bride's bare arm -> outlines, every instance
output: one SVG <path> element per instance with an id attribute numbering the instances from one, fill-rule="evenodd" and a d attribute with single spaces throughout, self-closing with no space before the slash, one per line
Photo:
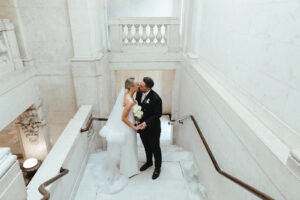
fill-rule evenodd
<path id="1" fill-rule="evenodd" d="M 131 109 L 134 104 L 135 103 L 127 103 L 123 110 L 122 117 L 122 121 L 126 124 L 131 128 L 135 130 L 139 130 L 139 127 L 138 126 L 134 126 L 127 118 L 129 113 Z"/>

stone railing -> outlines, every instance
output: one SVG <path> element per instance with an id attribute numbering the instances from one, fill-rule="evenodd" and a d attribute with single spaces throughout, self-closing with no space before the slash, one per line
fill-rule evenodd
<path id="1" fill-rule="evenodd" d="M 82 105 L 74 116 L 70 121 L 53 147 L 27 187 L 27 200 L 35 200 L 43 198 L 38 189 L 40 185 L 51 179 L 59 174 L 61 168 L 68 169 L 69 173 L 52 183 L 46 188 L 50 195 L 50 199 L 74 199 L 74 196 L 80 183 L 81 177 L 85 169 L 88 157 L 93 145 L 92 145 L 95 140 L 95 134 L 91 135 L 87 133 L 81 133 L 81 129 L 86 127 L 87 122 L 91 116 L 92 106 L 86 105 Z"/>
<path id="2" fill-rule="evenodd" d="M 111 49 L 113 52 L 132 51 L 157 51 L 155 50 L 171 51 L 175 52 L 179 50 L 179 18 L 112 18 L 109 22 L 109 30 Z"/>
<path id="3" fill-rule="evenodd" d="M 8 72 L 14 71 L 18 69 L 23 67 L 22 61 L 20 57 L 20 54 L 18 46 L 13 24 L 7 19 L 0 19 L 0 75 L 4 74 Z"/>
<path id="4" fill-rule="evenodd" d="M 10 151 L 10 148 L 0 148 L 0 199 L 7 200 L 7 199 L 22 200 L 26 199 L 26 188 L 21 169 L 20 168 L 18 160 L 16 155 L 12 155 Z M 17 191 L 18 195 L 15 195 Z"/>
<path id="5" fill-rule="evenodd" d="M 300 179 L 300 151 L 296 150 L 291 150 L 287 162 L 287 166 L 292 173 L 299 179 Z"/>

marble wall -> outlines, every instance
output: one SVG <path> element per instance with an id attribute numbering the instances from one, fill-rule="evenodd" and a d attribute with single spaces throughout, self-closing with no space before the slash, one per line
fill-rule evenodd
<path id="1" fill-rule="evenodd" d="M 28 51 L 26 43 L 26 32 L 21 20 L 20 17 L 19 11 L 16 8 L 16 6 L 15 1 L 11 0 L 1 0 L 0 3 L 0 11 L 1 9 L 0 15 L 0 19 L 8 19 L 11 21 L 14 26 L 15 33 L 17 37 L 17 42 L 19 47 L 21 58 L 26 59 L 30 58 L 29 57 Z"/>
<path id="2" fill-rule="evenodd" d="M 19 132 L 15 125 L 15 123 L 14 121 L 7 126 L 7 127 L 0 131 L 0 147 L 10 147 L 10 150 L 12 154 L 20 154 L 24 156 L 24 151 Z"/>
<path id="3" fill-rule="evenodd" d="M 178 95 L 179 99 L 179 116 L 194 115 L 220 167 L 225 171 L 269 195 L 276 199 L 282 199 L 296 200 L 299 196 L 299 179 L 288 168 L 285 162 L 278 157 L 268 145 L 272 145 L 280 153 L 284 153 L 283 149 L 277 144 L 276 140 L 270 137 L 263 141 L 262 133 L 267 133 L 269 129 L 264 128 L 261 121 L 248 110 L 244 108 L 240 102 L 235 100 L 231 93 L 227 92 L 226 88 L 209 74 L 199 65 L 186 64 L 180 71 L 181 77 L 180 87 Z M 189 119 L 184 121 L 184 125 L 176 125 L 174 129 L 175 144 L 183 147 L 193 152 L 198 164 L 200 171 L 201 180 L 207 189 L 208 199 L 256 199 L 252 194 L 224 178 L 217 173 L 199 136 L 192 122 Z M 289 187 L 286 187 L 286 183 L 289 183 Z"/>
<path id="4" fill-rule="evenodd" d="M 36 70 L 37 83 L 40 87 L 41 96 L 44 101 L 44 111 L 49 124 L 49 133 L 53 145 L 70 118 L 75 114 L 76 107 L 70 60 L 73 56 L 72 38 L 70 29 L 69 16 L 67 6 L 67 1 L 56 0 L 52 1 L 37 1 L 27 0 L 21 1 L 5 0 L 1 0 L 0 5 L 0 18 L 10 18 L 15 24 L 18 39 L 20 40 L 20 35 L 25 36 L 30 55 L 33 59 Z M 24 26 L 20 31 L 20 24 Z"/>
<path id="5" fill-rule="evenodd" d="M 86 76 L 86 82 L 77 82 L 78 79 L 82 80 L 81 74 L 77 75 L 71 73 L 76 62 L 81 62 L 81 67 L 84 72 L 88 71 L 88 64 L 82 64 L 88 62 L 102 63 L 101 59 L 105 58 L 106 50 L 106 7 L 108 10 L 109 16 L 128 16 L 133 13 L 136 16 L 147 16 L 158 17 L 168 16 L 179 17 L 181 8 L 181 0 L 169 0 L 162 3 L 158 1 L 107 1 L 108 7 L 106 5 L 105 1 L 72 1 L 62 0 L 42 1 L 24 0 L 20 1 L 8 0 L 1 0 L 0 5 L 0 18 L 10 18 L 16 26 L 16 32 L 21 53 L 24 58 L 33 57 L 33 64 L 36 72 L 35 77 L 43 103 L 43 110 L 45 114 L 45 118 L 48 122 L 48 127 L 51 143 L 54 144 L 66 125 L 68 121 L 75 113 L 78 106 L 92 101 L 96 115 L 108 115 L 111 105 L 107 106 L 109 100 L 104 100 L 102 95 L 105 93 L 106 89 L 99 87 L 97 92 L 93 94 L 93 98 L 89 99 L 85 96 L 81 95 L 79 88 L 91 81 Z M 96 67 L 98 72 L 92 74 L 93 78 L 96 77 L 97 85 L 109 84 L 110 78 L 109 71 L 101 72 L 109 66 L 104 63 L 102 67 Z M 171 91 L 163 92 L 163 90 L 158 89 L 165 101 L 169 102 Z M 162 82 L 166 81 L 170 85 L 172 80 L 161 75 L 157 75 Z M 164 107 L 166 112 L 171 111 L 171 103 Z M 84 59 L 92 59 L 89 61 Z M 162 83 L 158 80 L 158 84 Z M 111 96 L 107 94 L 103 96 Z"/>
<path id="6" fill-rule="evenodd" d="M 180 17 L 181 9 L 181 0 L 162 0 L 164 1 L 156 0 L 108 0 L 108 16 L 111 17 Z"/>
<path id="7" fill-rule="evenodd" d="M 220 0 L 195 0 L 190 2 L 189 12 L 194 14 L 194 18 L 190 18 L 189 30 L 195 33 L 188 35 L 187 50 L 195 53 L 198 57 L 207 61 L 216 69 L 222 72 L 227 78 L 231 80 L 244 91 L 250 95 L 253 99 L 293 129 L 300 133 L 300 73 L 299 69 L 300 57 L 298 52 L 300 51 L 300 25 L 300 2 L 297 0 L 286 1 L 252 0 L 247 0 L 243 1 L 235 0 L 229 2 Z M 197 17 L 196 13 L 200 13 Z"/>

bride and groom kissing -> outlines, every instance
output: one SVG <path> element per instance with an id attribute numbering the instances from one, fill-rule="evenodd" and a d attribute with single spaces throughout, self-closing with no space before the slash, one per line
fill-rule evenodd
<path id="1" fill-rule="evenodd" d="M 117 98 L 106 124 L 100 131 L 100 135 L 107 139 L 107 150 L 105 153 L 105 158 L 103 162 L 95 167 L 94 172 L 98 177 L 95 181 L 100 192 L 109 193 L 114 193 L 123 189 L 126 185 L 131 177 L 132 177 L 147 169 L 153 165 L 152 157 L 154 156 L 154 164 L 155 168 L 151 179 L 159 178 L 162 160 L 159 137 L 160 139 L 161 129 L 160 118 L 162 114 L 162 102 L 159 96 L 152 88 L 154 84 L 153 80 L 149 77 L 144 77 L 142 81 L 138 82 L 135 78 L 130 78 L 126 79 L 125 83 Z M 137 133 L 139 134 L 145 150 L 146 156 L 146 162 L 138 169 Z"/>

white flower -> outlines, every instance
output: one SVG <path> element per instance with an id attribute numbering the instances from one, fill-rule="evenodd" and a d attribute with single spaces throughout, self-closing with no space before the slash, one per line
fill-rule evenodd
<path id="1" fill-rule="evenodd" d="M 135 118 L 136 117 L 139 119 L 141 119 L 143 114 L 142 110 L 141 112 L 140 110 L 139 112 L 135 114 Z"/>
<path id="2" fill-rule="evenodd" d="M 147 99 L 146 103 L 149 104 L 150 103 L 150 99 Z"/>
<path id="3" fill-rule="evenodd" d="M 141 119 L 143 115 L 143 111 L 142 113 L 141 108 L 142 110 L 141 106 L 140 106 L 136 104 L 136 105 L 133 106 L 133 111 L 134 117 Z"/>
<path id="4" fill-rule="evenodd" d="M 141 111 L 141 106 L 140 106 L 136 104 L 136 105 L 133 106 L 133 113 L 138 113 L 136 112 Z"/>

